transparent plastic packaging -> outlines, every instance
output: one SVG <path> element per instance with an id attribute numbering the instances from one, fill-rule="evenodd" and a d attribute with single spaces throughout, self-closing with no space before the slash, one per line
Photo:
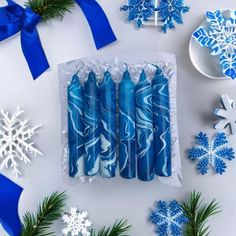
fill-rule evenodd
<path id="1" fill-rule="evenodd" d="M 105 178 L 100 175 L 90 176 L 83 175 L 78 177 L 70 178 L 69 174 L 68 128 L 68 113 L 67 88 L 74 74 L 78 74 L 81 84 L 84 84 L 88 78 L 89 73 L 93 70 L 99 83 L 102 81 L 106 71 L 109 71 L 112 76 L 113 81 L 116 83 L 116 95 L 118 100 L 118 85 L 122 79 L 124 72 L 128 69 L 132 80 L 136 85 L 139 80 L 142 70 L 144 70 L 150 83 L 157 70 L 156 66 L 158 66 L 162 71 L 164 75 L 168 80 L 170 114 L 171 146 L 171 176 L 167 177 L 156 176 L 153 181 L 161 182 L 168 185 L 180 187 L 182 178 L 181 169 L 181 162 L 179 146 L 179 141 L 177 121 L 176 86 L 177 88 L 177 69 L 175 55 L 167 53 L 161 52 L 140 53 L 134 52 L 129 52 L 116 55 L 105 55 L 88 58 L 79 59 L 64 63 L 59 65 L 59 77 L 58 75 L 61 107 L 61 118 L 62 162 L 63 175 L 65 180 L 69 184 L 96 181 L 103 183 L 106 183 L 118 181 L 141 181 L 136 178 L 129 180 L 121 178 L 119 172 L 119 166 L 117 166 L 116 174 L 114 178 Z"/>

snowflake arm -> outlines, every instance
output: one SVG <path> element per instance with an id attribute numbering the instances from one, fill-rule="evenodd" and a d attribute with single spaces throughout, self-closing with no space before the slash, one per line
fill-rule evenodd
<path id="1" fill-rule="evenodd" d="M 196 161 L 194 160 L 198 161 L 197 166 L 197 170 L 203 175 L 207 173 L 209 169 L 209 166 L 212 166 L 215 172 L 221 174 L 225 173 L 226 167 L 225 160 L 229 160 L 230 161 L 234 159 L 235 157 L 235 153 L 232 148 L 227 147 L 228 141 L 226 136 L 225 133 L 217 133 L 212 141 L 207 145 L 206 144 L 206 140 L 208 140 L 208 136 L 204 133 L 201 132 L 201 133 L 196 136 L 196 146 L 193 146 L 188 152 L 188 156 L 191 160 Z"/>
<path id="2" fill-rule="evenodd" d="M 0 125 L 0 169 L 4 169 L 13 168 L 13 174 L 17 177 L 22 174 L 19 168 L 18 162 L 23 162 L 26 164 L 30 163 L 30 157 L 26 154 L 29 153 L 36 155 L 42 155 L 42 153 L 35 147 L 33 142 L 30 142 L 31 138 L 35 135 L 37 130 L 41 127 L 41 125 L 37 125 L 31 128 L 29 126 L 29 120 L 21 120 L 20 117 L 24 112 L 19 108 L 15 111 L 12 116 L 7 112 L 1 110 Z"/>
<path id="3" fill-rule="evenodd" d="M 217 151 L 216 152 L 216 156 L 220 157 L 221 158 L 226 160 L 230 160 L 234 159 L 234 153 L 233 148 L 226 147 L 221 149 Z"/>
<path id="4" fill-rule="evenodd" d="M 63 222 L 67 225 L 66 226 L 62 231 L 63 235 L 82 236 L 90 236 L 91 234 L 91 228 L 92 224 L 88 219 L 88 213 L 85 211 L 79 211 L 76 207 L 72 207 L 70 211 L 70 213 L 65 213 L 62 217 Z"/>
<path id="5" fill-rule="evenodd" d="M 189 157 L 191 160 L 195 160 L 199 158 L 207 155 L 208 153 L 206 149 L 202 148 L 199 146 L 195 147 L 193 147 L 188 151 Z"/>
<path id="6" fill-rule="evenodd" d="M 135 25 L 139 28 L 141 28 L 143 24 L 143 23 L 148 21 L 150 17 L 152 17 L 154 13 L 154 0 L 129 0 L 129 1 L 128 5 L 125 5 L 120 8 L 121 11 L 128 11 L 128 20 L 129 22 L 134 21 Z"/>
<path id="7" fill-rule="evenodd" d="M 174 200 L 168 203 L 164 201 L 160 201 L 156 202 L 155 210 L 152 211 L 149 217 L 149 221 L 154 224 L 155 224 L 156 228 L 156 231 L 157 235 L 162 236 L 170 235 L 175 236 L 180 236 L 182 232 L 182 226 L 188 222 L 187 218 L 184 214 L 182 209 L 180 205 L 177 201 Z"/>
<path id="8" fill-rule="evenodd" d="M 200 159 L 197 165 L 197 170 L 203 175 L 207 173 L 209 169 L 209 158 L 207 157 L 203 157 L 205 158 Z"/>

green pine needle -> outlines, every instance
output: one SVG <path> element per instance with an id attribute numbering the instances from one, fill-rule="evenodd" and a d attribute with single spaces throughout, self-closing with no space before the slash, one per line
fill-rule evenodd
<path id="1" fill-rule="evenodd" d="M 67 196 L 66 196 L 65 192 L 60 193 L 58 192 L 54 192 L 51 196 L 47 197 L 45 197 L 43 201 L 38 207 L 37 213 L 35 214 L 27 212 L 23 217 L 22 230 L 21 236 L 52 236 L 55 234 L 52 232 L 48 232 L 48 231 L 50 227 L 54 222 L 56 220 L 60 218 L 63 212 L 63 208 L 64 208 Z"/>
<path id="2" fill-rule="evenodd" d="M 209 230 L 210 226 L 206 226 L 207 223 L 209 218 L 210 217 L 220 212 L 220 208 L 219 203 L 215 201 L 217 200 L 212 200 L 209 204 L 203 205 L 203 201 L 201 198 L 201 193 L 196 193 L 196 191 L 192 192 L 188 201 L 183 203 L 182 207 L 186 216 L 188 217 L 189 221 L 186 225 L 185 228 L 185 235 L 188 236 L 207 236 L 211 233 L 210 232 Z"/>
<path id="3" fill-rule="evenodd" d="M 107 227 L 109 228 L 104 227 L 98 232 L 97 236 L 129 236 L 126 233 L 130 230 L 131 226 L 127 224 L 127 220 L 119 220 L 121 221 L 116 221 L 114 225 L 111 227 Z M 95 230 L 92 230 L 91 236 L 96 236 Z"/>
<path id="4" fill-rule="evenodd" d="M 26 1 L 25 6 L 30 8 L 36 13 L 41 16 L 43 21 L 48 21 L 56 18 L 61 20 L 64 16 L 66 12 L 70 12 L 74 5 L 74 0 L 27 0 L 27 3 Z"/>

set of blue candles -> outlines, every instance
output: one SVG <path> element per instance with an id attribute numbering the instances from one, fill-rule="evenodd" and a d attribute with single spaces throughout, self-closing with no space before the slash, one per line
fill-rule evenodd
<path id="1" fill-rule="evenodd" d="M 168 80 L 163 74 L 161 69 L 158 66 L 154 78 L 149 82 L 144 70 L 140 73 L 140 78 L 137 84 L 134 83 L 128 70 L 124 72 L 123 77 L 120 83 L 115 83 L 110 72 L 106 71 L 101 82 L 98 82 L 96 75 L 93 71 L 90 72 L 85 83 L 81 83 L 77 75 L 73 76 L 68 86 L 68 137 L 69 159 L 69 173 L 70 177 L 91 176 L 99 175 L 106 178 L 110 178 L 115 177 L 118 170 L 121 177 L 128 179 L 138 178 L 143 181 L 150 181 L 154 179 L 155 175 L 165 177 L 171 176 L 171 142 L 170 119 L 169 86 Z"/>

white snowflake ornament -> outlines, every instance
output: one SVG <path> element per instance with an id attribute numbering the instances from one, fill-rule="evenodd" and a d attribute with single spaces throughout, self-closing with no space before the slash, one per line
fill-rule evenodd
<path id="1" fill-rule="evenodd" d="M 19 118 L 25 112 L 18 107 L 16 111 L 11 115 L 7 114 L 9 113 L 1 109 L 0 116 L 0 170 L 4 169 L 13 168 L 13 174 L 17 177 L 22 174 L 19 168 L 19 163 L 23 161 L 26 165 L 31 162 L 30 158 L 28 154 L 41 155 L 43 154 L 35 147 L 33 142 L 31 142 L 31 138 L 36 134 L 35 131 L 39 129 L 42 125 L 36 125 L 30 129 L 28 119 L 23 120 Z"/>
<path id="2" fill-rule="evenodd" d="M 218 56 L 223 74 L 229 78 L 236 79 L 236 10 L 217 10 L 214 12 L 207 11 L 206 15 L 207 25 L 199 27 L 193 34 L 193 36 L 202 47 L 209 48 L 213 56 Z"/>
<path id="3" fill-rule="evenodd" d="M 223 108 L 223 109 L 218 108 L 214 109 L 214 114 L 222 119 L 213 127 L 216 129 L 223 129 L 227 127 L 228 126 L 230 126 L 230 129 L 232 134 L 236 134 L 236 116 L 235 101 L 230 99 L 230 97 L 226 94 L 227 95 L 222 95 L 220 100 L 222 104 Z"/>
<path id="4" fill-rule="evenodd" d="M 65 213 L 62 218 L 63 222 L 67 224 L 65 228 L 62 230 L 63 234 L 63 235 L 80 236 L 90 236 L 91 234 L 91 228 L 92 224 L 88 219 L 88 213 L 85 211 L 79 211 L 76 207 L 72 207 L 70 211 L 70 213 Z"/>

